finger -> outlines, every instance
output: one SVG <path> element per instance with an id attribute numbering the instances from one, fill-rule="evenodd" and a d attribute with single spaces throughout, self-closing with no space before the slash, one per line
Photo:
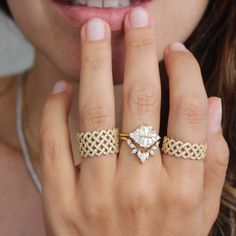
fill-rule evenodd
<path id="1" fill-rule="evenodd" d="M 115 111 L 112 72 L 111 55 L 111 35 L 109 25 L 101 19 L 97 18 L 92 18 L 81 30 L 81 68 L 79 94 L 79 112 L 80 130 L 81 132 L 94 131 L 105 129 L 115 128 Z M 86 183 L 87 185 L 95 182 L 101 184 L 107 181 L 110 181 L 110 177 L 115 174 L 116 164 L 116 154 L 111 154 L 105 156 L 84 158 L 82 159 L 80 176 L 81 181 Z"/>
<path id="2" fill-rule="evenodd" d="M 125 45 L 126 55 L 124 81 L 124 99 L 122 132 L 128 134 L 142 125 L 146 124 L 153 127 L 159 133 L 161 89 L 156 48 L 156 42 L 153 27 L 153 18 L 147 14 L 149 13 L 141 7 L 137 7 L 125 17 Z M 159 168 L 161 163 L 160 154 L 157 150 L 155 158 L 151 158 L 141 167 L 139 159 L 132 157 L 131 159 L 131 151 L 126 142 L 122 142 L 119 161 L 120 167 L 127 171 L 131 164 L 132 165 L 138 166 L 145 171 L 145 169 L 150 170 L 151 165 Z"/>
<path id="3" fill-rule="evenodd" d="M 196 143 L 205 143 L 207 136 L 208 114 L 208 100 L 200 70 L 199 65 L 193 55 L 185 48 L 183 44 L 178 43 L 174 43 L 169 46 L 165 52 L 165 62 L 169 78 L 170 98 L 170 107 L 167 131 L 167 136 L 183 142 Z M 202 186 L 203 182 L 203 162 L 201 161 L 179 158 L 163 154 L 163 161 L 169 174 L 174 178 L 177 179 L 184 177 L 190 181 L 194 181 L 195 185 L 193 186 Z"/>
<path id="4" fill-rule="evenodd" d="M 205 213 L 207 221 L 208 229 L 209 230 L 216 218 L 218 214 L 220 204 L 220 200 L 223 186 L 225 181 L 226 172 L 228 164 L 229 158 L 229 149 L 227 144 L 222 134 L 221 122 L 222 110 L 221 103 L 221 99 L 212 96 L 209 100 L 209 118 L 208 141 L 208 148 L 206 157 L 204 161 L 204 197 Z"/>
<path id="5" fill-rule="evenodd" d="M 44 194 L 49 194 L 51 196 L 64 196 L 66 191 L 68 197 L 74 190 L 76 175 L 76 171 L 72 154 L 70 136 L 68 126 L 68 115 L 71 107 L 72 97 L 72 86 L 64 81 L 59 81 L 56 85 L 52 94 L 48 98 L 43 109 L 40 130 L 40 160 L 42 172 L 42 181 Z"/>

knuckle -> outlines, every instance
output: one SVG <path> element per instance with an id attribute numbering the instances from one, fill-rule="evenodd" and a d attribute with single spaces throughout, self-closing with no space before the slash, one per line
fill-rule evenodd
<path id="1" fill-rule="evenodd" d="M 183 68 L 183 66 L 185 70 L 191 69 L 191 71 L 198 71 L 200 74 L 200 68 L 199 64 L 197 60 L 193 55 L 192 53 L 188 52 L 174 52 L 176 53 L 171 53 L 167 55 L 166 62 L 169 66 L 170 65 L 171 70 L 170 72 L 176 73 L 175 69 Z"/>
<path id="2" fill-rule="evenodd" d="M 56 154 L 55 153 L 58 147 L 57 143 L 54 137 L 55 135 L 50 131 L 46 129 L 43 129 L 41 132 L 42 136 L 41 143 L 42 150 L 44 150 L 50 155 Z"/>
<path id="3" fill-rule="evenodd" d="M 153 34 L 147 33 L 145 34 L 139 34 L 134 36 L 136 37 L 130 38 L 131 39 L 127 40 L 127 44 L 128 48 L 132 48 L 140 50 L 144 50 L 153 49 L 153 48 L 155 44 L 155 39 Z"/>
<path id="4" fill-rule="evenodd" d="M 58 153 L 60 153 L 61 147 L 61 146 L 55 137 L 57 136 L 51 131 L 47 129 L 43 129 L 41 130 L 40 145 L 40 158 L 42 162 L 43 165 L 44 161 L 46 165 L 54 163 L 54 161 Z M 51 170 L 50 171 L 51 173 Z"/>
<path id="5" fill-rule="evenodd" d="M 82 51 L 82 63 L 85 65 L 92 66 L 94 69 L 108 61 L 108 53 L 109 51 L 107 42 L 95 42 L 91 43 L 87 43 L 84 48 L 88 48 Z"/>
<path id="6" fill-rule="evenodd" d="M 220 141 L 221 139 L 220 143 L 221 151 L 219 155 L 222 155 L 220 156 L 223 157 L 218 160 L 222 160 L 217 162 L 224 168 L 227 168 L 229 160 L 230 152 L 229 146 L 228 145 L 224 137 L 221 134 Z"/>
<path id="7" fill-rule="evenodd" d="M 132 214 L 132 215 L 136 215 L 139 213 L 149 212 L 157 203 L 157 201 L 158 197 L 156 192 L 146 188 L 147 187 L 139 187 L 139 189 L 137 190 L 125 191 L 125 192 L 121 198 L 121 208 L 126 212 L 128 212 Z"/>
<path id="8" fill-rule="evenodd" d="M 128 89 L 127 88 L 126 96 L 125 100 L 130 108 L 139 114 L 149 113 L 154 114 L 158 107 L 158 94 L 156 90 L 150 84 L 144 83 L 139 83 Z"/>
<path id="9" fill-rule="evenodd" d="M 224 179 L 228 165 L 230 153 L 229 147 L 221 132 L 220 132 L 216 134 L 216 143 L 215 143 L 213 152 L 211 152 L 211 150 L 209 155 L 214 155 L 214 160 L 213 165 L 211 165 L 208 167 L 212 170 L 211 171 L 217 178 Z"/>
<path id="10" fill-rule="evenodd" d="M 61 219 L 61 221 L 66 221 L 73 220 L 72 215 L 76 212 L 75 209 L 75 205 L 71 204 L 71 199 L 70 199 L 62 194 L 57 196 L 59 197 L 55 198 L 50 194 L 48 192 L 46 189 L 43 189 L 44 199 L 43 197 L 44 205 L 44 206 L 48 206 L 45 208 L 45 212 L 46 210 L 48 214 L 47 215 L 52 219 L 54 218 Z M 49 204 L 52 203 L 52 201 L 54 206 L 59 206 L 61 207 L 51 207 L 53 206 Z"/>
<path id="11" fill-rule="evenodd" d="M 176 114 L 179 115 L 181 121 L 185 123 L 185 124 L 196 125 L 200 124 L 207 118 L 208 114 L 207 106 L 203 101 L 202 103 L 202 99 L 195 97 L 197 98 L 192 98 L 194 97 L 183 100 L 179 104 L 179 105 L 176 110 Z"/>
<path id="12" fill-rule="evenodd" d="M 84 56 L 84 62 L 89 65 L 93 66 L 97 67 L 95 66 L 100 66 L 100 65 L 105 63 L 107 60 L 105 55 L 101 54 L 88 54 Z"/>
<path id="13" fill-rule="evenodd" d="M 85 206 L 86 206 L 84 210 L 86 212 L 85 215 L 87 218 L 92 220 L 97 219 L 97 220 L 102 219 L 100 220 L 108 219 L 114 211 L 114 207 L 112 202 L 110 198 L 106 197 L 102 197 L 104 198 L 99 198 L 93 199 L 95 200 L 90 199 Z"/>
<path id="14" fill-rule="evenodd" d="M 143 211 L 148 212 L 149 210 L 153 208 L 156 203 L 156 201 L 153 196 L 152 197 L 150 193 L 147 192 L 149 191 L 144 190 L 142 191 L 140 190 L 135 193 L 132 194 L 128 202 L 128 206 L 131 212 L 135 213 L 138 212 Z"/>
<path id="15" fill-rule="evenodd" d="M 182 214 L 187 215 L 192 213 L 198 210 L 201 203 L 201 199 L 200 192 L 195 191 L 189 184 L 179 184 L 171 198 L 169 205 L 169 206 L 173 208 L 173 207 L 178 211 L 182 212 Z"/>
<path id="16" fill-rule="evenodd" d="M 84 122 L 85 126 L 90 128 L 90 129 L 94 128 L 98 126 L 100 127 L 111 125 L 112 121 L 112 115 L 111 115 L 113 112 L 112 107 L 108 105 L 104 102 L 97 100 L 94 99 L 90 101 L 88 105 L 86 105 L 83 113 L 83 117 L 82 121 Z"/>

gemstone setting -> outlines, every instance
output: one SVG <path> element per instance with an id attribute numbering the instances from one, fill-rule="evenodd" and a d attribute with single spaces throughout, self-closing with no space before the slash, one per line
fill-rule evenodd
<path id="1" fill-rule="evenodd" d="M 150 126 L 142 125 L 142 126 L 138 128 L 129 135 L 140 147 L 148 148 L 155 144 L 160 138 L 160 137 L 154 129 Z"/>
<path id="2" fill-rule="evenodd" d="M 142 164 L 143 163 L 151 156 L 155 156 L 155 151 L 158 150 L 160 141 L 161 138 L 153 128 L 153 127 L 145 125 L 139 126 L 136 130 L 129 134 L 129 138 L 127 139 L 127 143 L 132 150 L 131 153 L 133 156 L 135 153 L 140 160 Z"/>

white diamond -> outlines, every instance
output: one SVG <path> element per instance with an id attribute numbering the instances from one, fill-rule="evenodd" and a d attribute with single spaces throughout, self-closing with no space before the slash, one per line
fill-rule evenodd
<path id="1" fill-rule="evenodd" d="M 127 144 L 133 149 L 134 147 L 135 149 L 135 145 L 132 143 Z"/>
<path id="2" fill-rule="evenodd" d="M 150 155 L 154 156 L 155 154 L 156 153 L 152 150 L 149 151 Z"/>
<path id="3" fill-rule="evenodd" d="M 150 148 L 154 151 L 158 149 L 159 148 L 155 145 L 154 145 Z"/>
<path id="4" fill-rule="evenodd" d="M 127 139 L 127 143 L 130 144 L 132 141 L 129 139 Z"/>
<path id="5" fill-rule="evenodd" d="M 149 157 L 149 153 L 148 152 L 144 152 L 138 151 L 137 155 L 141 161 L 142 162 L 144 163 Z"/>
<path id="6" fill-rule="evenodd" d="M 132 150 L 131 154 L 136 154 L 138 150 L 136 148 Z"/>
<path id="7" fill-rule="evenodd" d="M 159 135 L 156 132 L 151 126 L 147 126 L 143 125 L 139 128 L 138 128 L 133 132 L 130 135 L 131 138 L 142 147 L 147 148 L 151 147 L 154 143 L 160 139 Z"/>

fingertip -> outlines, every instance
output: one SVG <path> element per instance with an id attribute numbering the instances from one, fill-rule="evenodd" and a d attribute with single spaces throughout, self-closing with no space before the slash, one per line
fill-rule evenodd
<path id="1" fill-rule="evenodd" d="M 179 42 L 173 42 L 171 43 L 166 47 L 164 51 L 164 55 L 165 57 L 172 53 L 173 52 L 190 52 L 183 43 Z"/>
<path id="2" fill-rule="evenodd" d="M 219 132 L 221 131 L 222 113 L 222 103 L 221 98 L 217 97 L 210 97 L 212 98 L 208 100 L 209 107 L 208 124 L 208 139 L 210 139 L 214 134 Z"/>
<path id="3" fill-rule="evenodd" d="M 56 94 L 60 93 L 65 92 L 69 89 L 70 85 L 65 81 L 63 80 L 61 80 L 57 82 L 56 83 L 53 88 L 52 93 L 53 94 L 55 95 Z"/>
<path id="4" fill-rule="evenodd" d="M 108 23 L 102 19 L 98 17 L 94 17 L 94 18 L 89 19 L 83 26 L 81 29 L 81 38 L 82 40 L 93 41 L 98 41 L 110 38 L 111 34 L 111 32 L 110 27 Z"/>
<path id="5" fill-rule="evenodd" d="M 145 7 L 138 6 L 134 8 L 126 14 L 124 22 L 125 30 L 134 29 L 138 29 L 143 28 L 150 27 L 154 24 L 152 16 L 149 13 L 147 9 L 145 9 Z"/>
<path id="6" fill-rule="evenodd" d="M 208 98 L 208 100 L 209 108 L 215 104 L 219 98 L 220 97 L 212 96 Z"/>
<path id="7" fill-rule="evenodd" d="M 66 114 L 68 115 L 69 111 L 70 112 L 72 100 L 73 98 L 73 88 L 71 84 L 63 80 L 60 80 L 55 84 L 53 88 L 52 95 L 49 96 L 48 100 L 49 104 L 52 104 L 50 101 L 54 102 L 53 104 L 60 104 L 60 106 L 66 106 Z M 55 105 L 54 106 L 55 108 Z"/>

